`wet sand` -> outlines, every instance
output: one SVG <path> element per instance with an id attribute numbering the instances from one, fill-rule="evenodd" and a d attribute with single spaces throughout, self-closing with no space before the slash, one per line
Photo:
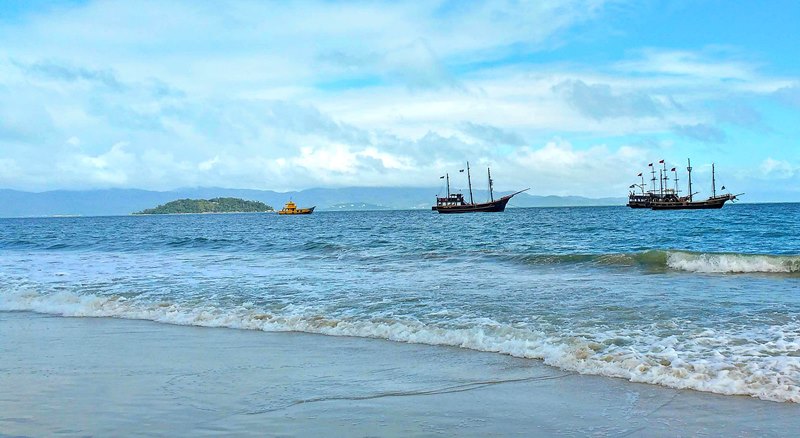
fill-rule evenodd
<path id="1" fill-rule="evenodd" d="M 746 397 L 717 395 L 628 382 L 620 379 L 578 375 L 544 365 L 538 361 L 447 347 L 404 344 L 381 340 L 166 325 L 152 322 L 102 318 L 66 318 L 23 312 L 0 312 L 0 436 L 129 436 L 133 435 L 188 436 L 208 435 L 247 436 L 679 436 L 786 436 L 800 430 L 800 405 L 769 402 Z"/>

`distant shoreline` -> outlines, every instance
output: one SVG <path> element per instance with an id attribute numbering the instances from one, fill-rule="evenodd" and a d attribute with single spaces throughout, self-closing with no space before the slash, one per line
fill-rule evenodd
<path id="1" fill-rule="evenodd" d="M 117 215 L 120 216 L 156 216 L 179 215 L 215 215 L 238 214 L 275 214 L 276 212 L 274 209 L 269 211 L 241 211 L 219 212 L 196 212 L 174 213 L 139 213 L 141 212 L 130 213 L 126 215 Z M 89 217 L 91 216 L 83 216 L 57 215 L 47 217 Z"/>
<path id="2" fill-rule="evenodd" d="M 292 199 L 301 205 L 316 205 L 318 211 L 349 210 L 402 210 L 429 209 L 435 202 L 435 196 L 440 188 L 399 188 L 395 187 L 361 188 L 357 187 L 330 189 L 308 189 L 299 191 L 279 192 L 263 190 L 232 189 L 205 187 L 161 192 L 135 189 L 104 189 L 77 191 L 24 192 L 0 188 L 0 217 L 47 217 L 59 215 L 70 216 L 122 216 L 141 211 L 179 199 L 203 199 L 226 197 L 258 201 L 279 210 L 287 200 Z M 591 198 L 575 195 L 542 195 L 537 192 L 531 195 L 524 193 L 517 196 L 509 204 L 507 208 L 601 206 L 624 206 L 628 201 L 627 197 Z M 742 198 L 742 204 L 766 203 L 760 199 L 748 196 Z M 474 193 L 475 199 L 488 199 L 488 193 L 477 189 Z M 199 212 L 213 210 L 208 209 L 175 209 L 170 212 Z M 229 211 L 254 210 L 238 205 L 230 205 Z M 340 208 L 344 205 L 353 205 L 359 208 Z"/>
<path id="3" fill-rule="evenodd" d="M 45 218 L 62 219 L 97 217 L 119 217 L 142 216 L 185 215 L 222 214 L 241 214 L 256 213 L 277 214 L 276 209 L 271 211 L 255 212 L 217 212 L 195 213 L 164 213 L 154 214 L 132 213 L 106 214 L 61 214 L 0 216 L 0 219 L 30 219 L 34 218 L 41 219 Z M 575 205 L 553 206 L 529 206 L 521 207 L 509 206 L 506 210 L 547 209 L 580 208 L 628 208 L 623 204 L 615 204 L 613 205 Z M 379 212 L 402 211 L 430 211 L 429 208 L 389 208 L 381 210 L 344 210 L 323 208 L 316 210 L 320 213 L 358 213 Z M 735 208 L 744 205 L 777 205 L 800 204 L 800 202 L 738 202 L 735 204 L 727 206 L 724 209 Z"/>
<path id="4" fill-rule="evenodd" d="M 260 201 L 246 200 L 241 198 L 229 197 L 216 197 L 207 199 L 197 199 L 183 198 L 174 200 L 157 206 L 152 208 L 147 208 L 132 214 L 196 214 L 219 213 L 260 213 L 274 211 L 273 207 Z"/>

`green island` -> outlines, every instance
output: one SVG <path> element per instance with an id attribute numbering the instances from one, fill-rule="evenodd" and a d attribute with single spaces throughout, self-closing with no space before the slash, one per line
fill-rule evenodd
<path id="1" fill-rule="evenodd" d="M 147 209 L 132 214 L 181 214 L 204 213 L 233 213 L 256 212 L 269 212 L 274 211 L 272 207 L 264 203 L 257 201 L 249 201 L 238 198 L 213 198 L 211 199 L 181 199 L 169 202 L 154 208 Z"/>

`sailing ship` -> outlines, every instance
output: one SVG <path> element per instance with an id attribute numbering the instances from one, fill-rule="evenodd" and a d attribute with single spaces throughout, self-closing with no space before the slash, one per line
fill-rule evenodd
<path id="1" fill-rule="evenodd" d="M 734 202 L 740 194 L 736 195 L 728 193 L 718 195 L 716 189 L 715 164 L 712 163 L 712 196 L 705 200 L 695 201 L 693 196 L 698 193 L 692 191 L 692 180 L 691 176 L 692 168 L 690 158 L 687 162 L 688 180 L 688 196 L 679 196 L 677 168 L 670 169 L 674 174 L 674 188 L 669 188 L 669 176 L 664 159 L 658 162 L 663 165 L 658 178 L 661 189 L 656 191 L 656 178 L 654 164 L 650 163 L 652 178 L 652 188 L 646 192 L 643 173 L 637 175 L 642 178 L 641 184 L 634 184 L 630 186 L 631 190 L 640 187 L 642 193 L 630 192 L 627 206 L 631 208 L 648 208 L 653 210 L 720 209 L 728 201 Z M 721 190 L 726 190 L 723 185 Z"/>
<path id="2" fill-rule="evenodd" d="M 315 206 L 308 208 L 298 208 L 294 202 L 290 200 L 290 201 L 285 204 L 284 208 L 278 211 L 278 214 L 285 215 L 291 215 L 310 214 L 314 212 Z"/>
<path id="3" fill-rule="evenodd" d="M 504 196 L 498 199 L 494 199 L 493 192 L 493 183 L 490 168 L 487 168 L 489 195 L 489 201 L 482 203 L 474 203 L 469 163 L 467 162 L 466 170 L 467 174 L 470 199 L 469 204 L 465 200 L 463 194 L 459 193 L 452 193 L 450 189 L 450 184 L 449 173 L 439 178 L 446 179 L 446 187 L 447 193 L 446 197 L 436 197 L 436 205 L 431 207 L 432 210 L 437 211 L 442 214 L 457 213 L 486 212 L 502 212 L 511 198 L 520 193 L 529 190 L 529 188 Z"/>

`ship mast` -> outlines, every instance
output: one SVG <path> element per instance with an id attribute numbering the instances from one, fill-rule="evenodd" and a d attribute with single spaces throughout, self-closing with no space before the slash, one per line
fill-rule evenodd
<path id="1" fill-rule="evenodd" d="M 716 164 L 712 163 L 712 197 L 716 197 L 715 178 L 715 165 Z"/>
<path id="2" fill-rule="evenodd" d="M 447 198 L 450 198 L 450 188 L 449 177 L 449 173 L 446 173 L 446 178 L 447 194 Z"/>
<path id="3" fill-rule="evenodd" d="M 692 168 L 690 159 L 687 159 L 687 163 L 688 167 L 687 166 L 688 176 L 688 183 L 689 201 L 692 202 L 693 200 L 692 184 L 691 180 L 691 176 Z"/>
<path id="4" fill-rule="evenodd" d="M 660 194 L 663 198 L 664 192 L 664 183 L 663 172 L 660 168 L 659 170 L 659 174 L 660 190 Z"/>
<path id="5" fill-rule="evenodd" d="M 651 167 L 652 179 L 651 177 L 652 185 L 652 191 L 654 195 L 655 193 L 655 183 L 656 179 L 655 174 L 655 169 L 653 163 L 651 163 L 650 162 L 649 167 Z"/>
<path id="6" fill-rule="evenodd" d="M 493 181 L 491 177 L 490 167 L 489 169 L 487 166 L 488 182 L 489 187 L 490 201 L 492 202 L 494 201 L 493 196 Z"/>
<path id="7" fill-rule="evenodd" d="M 669 178 L 668 177 L 668 173 L 666 169 L 666 165 L 665 160 L 661 160 L 661 163 L 663 167 L 663 191 L 665 195 L 668 190 L 668 182 Z"/>
<path id="8" fill-rule="evenodd" d="M 675 189 L 675 195 L 677 198 L 679 191 L 677 170 L 677 169 L 678 168 L 673 168 L 674 173 Z"/>
<path id="9" fill-rule="evenodd" d="M 470 203 L 473 204 L 474 204 L 472 188 L 471 184 L 471 180 L 469 163 L 467 161 L 467 166 L 468 182 L 470 197 Z"/>

